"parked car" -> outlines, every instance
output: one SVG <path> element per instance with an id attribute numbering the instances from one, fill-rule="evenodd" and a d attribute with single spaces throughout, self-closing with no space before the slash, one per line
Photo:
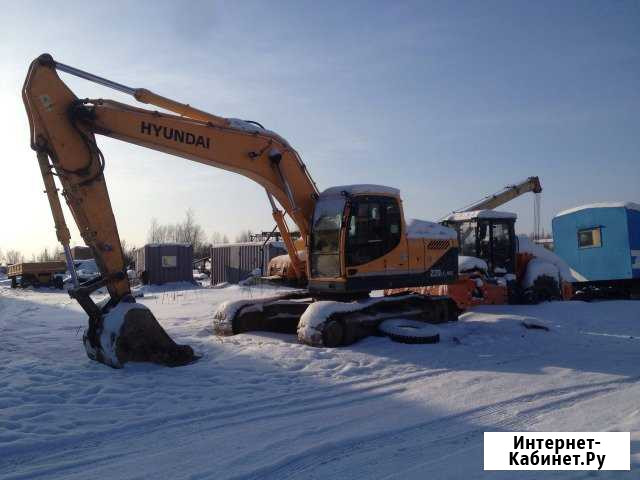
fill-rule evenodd
<path id="1" fill-rule="evenodd" d="M 91 280 L 95 279 L 101 275 L 96 263 L 94 259 L 89 259 L 85 260 L 74 260 L 74 266 L 78 280 L 81 283 Z M 71 272 L 67 271 L 64 277 L 64 283 L 68 284 L 72 282 Z"/>

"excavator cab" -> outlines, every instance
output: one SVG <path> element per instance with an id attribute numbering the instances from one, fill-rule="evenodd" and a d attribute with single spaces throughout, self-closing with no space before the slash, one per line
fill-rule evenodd
<path id="1" fill-rule="evenodd" d="M 396 266 L 387 256 L 397 248 L 406 251 L 406 238 L 402 246 L 402 215 L 398 189 L 373 185 L 355 185 L 331 188 L 321 193 L 315 206 L 310 235 L 309 262 L 309 288 L 313 291 L 340 294 L 366 292 L 387 287 L 392 274 L 408 275 L 408 261 Z"/>
<path id="2" fill-rule="evenodd" d="M 457 250 L 453 236 L 438 236 L 433 230 L 418 234 L 405 223 L 399 189 L 375 185 L 352 185 L 329 188 L 320 194 L 315 207 L 310 229 L 308 265 L 308 288 L 312 293 L 322 295 L 361 296 L 371 291 L 450 282 L 454 280 L 457 263 Z M 431 225 L 441 228 L 438 224 Z"/>
<path id="3" fill-rule="evenodd" d="M 482 210 L 477 211 L 454 213 L 448 217 L 443 224 L 457 231 L 461 255 L 480 258 L 486 262 L 489 270 L 488 274 L 493 275 L 516 274 L 516 263 L 517 241 L 515 233 L 515 228 L 516 215 L 508 212 L 500 212 L 492 210 Z"/>

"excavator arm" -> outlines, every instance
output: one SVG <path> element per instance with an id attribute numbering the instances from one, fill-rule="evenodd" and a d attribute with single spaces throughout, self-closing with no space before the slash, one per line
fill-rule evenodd
<path id="1" fill-rule="evenodd" d="M 317 189 L 296 151 L 282 137 L 251 122 L 219 117 L 157 95 L 145 89 L 133 89 L 56 62 L 46 53 L 32 62 L 23 89 L 23 98 L 29 119 L 31 134 L 31 146 L 36 151 L 52 212 L 58 239 L 63 245 L 72 271 L 69 243 L 70 235 L 64 219 L 53 176 L 58 176 L 67 203 L 85 243 L 91 247 L 102 277 L 91 285 L 78 285 L 70 292 L 89 314 L 90 324 L 87 335 L 92 348 L 99 347 L 104 313 L 130 295 L 130 285 L 126 274 L 120 240 L 104 177 L 105 161 L 95 139 L 95 134 L 107 136 L 237 173 L 252 179 L 264 187 L 273 208 L 273 214 L 287 244 L 293 267 L 300 276 L 304 267 L 298 258 L 281 211 L 276 206 L 274 198 L 296 224 L 305 240 L 308 235 L 314 206 L 318 196 Z M 178 115 L 147 110 L 109 100 L 79 100 L 57 74 L 58 69 L 133 95 L 137 100 L 174 112 Z M 111 300 L 102 308 L 97 307 L 89 297 L 90 293 L 101 286 L 107 287 Z M 158 331 L 147 336 L 160 338 Z M 181 363 L 173 358 L 168 363 Z M 169 352 L 164 357 L 176 356 Z"/>

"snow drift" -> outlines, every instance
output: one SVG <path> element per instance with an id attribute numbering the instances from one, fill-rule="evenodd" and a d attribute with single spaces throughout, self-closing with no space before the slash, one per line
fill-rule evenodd
<path id="1" fill-rule="evenodd" d="M 534 243 L 525 235 L 518 235 L 519 251 L 531 253 L 538 259 L 544 260 L 552 264 L 556 267 L 557 271 L 556 275 L 562 280 L 566 282 L 574 282 L 576 280 L 572 274 L 569 265 L 561 258 L 550 250 L 548 250 L 541 246 Z M 540 269 L 546 268 L 541 266 L 541 262 L 537 262 L 535 267 L 533 268 Z M 547 268 L 547 271 L 551 272 L 551 269 Z"/>

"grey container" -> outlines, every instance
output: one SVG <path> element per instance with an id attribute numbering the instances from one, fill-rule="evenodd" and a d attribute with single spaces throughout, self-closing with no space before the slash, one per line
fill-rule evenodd
<path id="1" fill-rule="evenodd" d="M 259 268 L 263 274 L 265 273 L 269 262 L 272 258 L 287 253 L 283 243 L 284 242 L 272 241 L 265 244 L 253 242 L 214 245 L 211 249 L 211 276 L 212 284 L 217 284 L 223 282 L 236 283 L 248 277 L 254 269 Z"/>
<path id="2" fill-rule="evenodd" d="M 86 260 L 94 258 L 93 253 L 90 247 L 84 246 L 75 246 L 71 248 L 71 255 L 74 260 Z"/>
<path id="3" fill-rule="evenodd" d="M 193 282 L 193 249 L 191 245 L 179 243 L 168 243 L 164 244 L 148 244 L 136 251 L 136 273 L 143 281 L 143 283 L 160 284 L 171 282 Z"/>

